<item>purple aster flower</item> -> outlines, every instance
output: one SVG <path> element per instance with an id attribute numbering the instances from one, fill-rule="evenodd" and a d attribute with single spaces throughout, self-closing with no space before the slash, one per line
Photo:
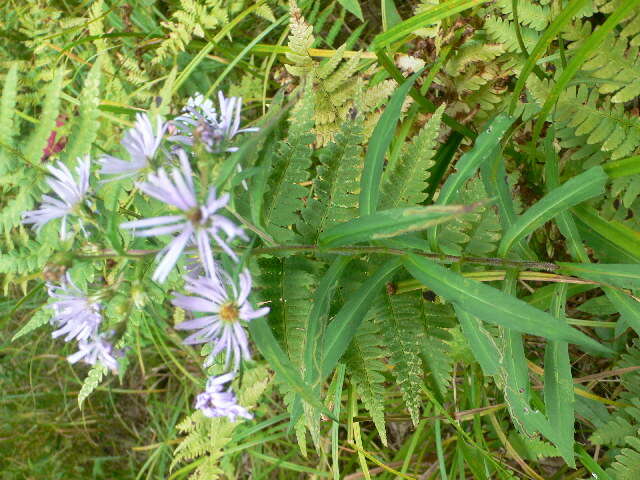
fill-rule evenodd
<path id="1" fill-rule="evenodd" d="M 100 304 L 92 300 L 75 285 L 67 272 L 65 281 L 59 286 L 47 284 L 49 295 L 55 300 L 47 306 L 55 312 L 51 320 L 51 324 L 60 327 L 51 334 L 55 338 L 65 335 L 64 340 L 68 342 L 74 339 L 85 341 L 96 334 L 102 319 L 100 311 Z"/>
<path id="2" fill-rule="evenodd" d="M 227 417 L 230 421 L 235 422 L 237 417 L 248 419 L 254 418 L 244 407 L 238 405 L 236 396 L 229 386 L 226 391 L 223 386 L 234 378 L 233 372 L 215 377 L 211 377 L 208 379 L 205 392 L 198 395 L 195 403 L 195 407 L 203 412 L 204 415 L 210 418 L 221 417 Z"/>
<path id="3" fill-rule="evenodd" d="M 117 357 L 121 356 L 121 352 L 113 352 L 113 347 L 111 343 L 105 339 L 106 334 L 100 334 L 85 340 L 79 340 L 78 345 L 79 350 L 66 358 L 72 364 L 81 360 L 85 363 L 92 365 L 99 363 L 103 365 L 113 372 L 117 372 L 118 368 Z"/>
<path id="4" fill-rule="evenodd" d="M 62 239 L 66 238 L 67 228 L 67 216 L 74 213 L 78 213 L 79 208 L 85 199 L 89 187 L 90 161 L 88 155 L 82 159 L 78 158 L 78 164 L 76 168 L 78 179 L 76 180 L 67 166 L 58 160 L 57 166 L 51 165 L 47 167 L 54 177 L 47 177 L 46 181 L 59 199 L 46 194 L 42 196 L 42 203 L 38 210 L 28 211 L 23 214 L 23 224 L 33 224 L 37 233 L 44 225 L 53 219 L 62 218 L 60 234 Z"/>
<path id="5" fill-rule="evenodd" d="M 218 92 L 219 106 L 219 114 L 213 105 L 212 101 L 199 94 L 189 99 L 187 106 L 183 110 L 183 114 L 175 119 L 172 124 L 177 130 L 176 135 L 169 137 L 170 140 L 190 146 L 194 145 L 194 137 L 199 138 L 207 151 L 217 153 L 224 151 L 235 152 L 239 148 L 224 146 L 239 133 L 259 131 L 256 127 L 240 129 L 240 123 L 241 119 L 242 99 L 238 97 L 225 98 L 223 92 Z"/>
<path id="6" fill-rule="evenodd" d="M 167 127 L 167 123 L 163 123 L 159 115 L 156 119 L 156 127 L 154 132 L 151 122 L 147 114 L 143 114 L 137 113 L 136 120 L 134 128 L 128 130 L 122 139 L 121 144 L 127 151 L 130 157 L 129 161 L 108 155 L 103 156 L 99 161 L 102 166 L 100 173 L 106 175 L 116 175 L 107 181 L 118 180 L 136 175 L 142 170 L 149 167 L 149 161 L 154 158 L 160 145 Z"/>
<path id="7" fill-rule="evenodd" d="M 189 242 L 196 244 L 199 251 L 201 261 L 208 275 L 214 275 L 216 268 L 210 243 L 210 238 L 232 258 L 237 261 L 237 256 L 227 243 L 237 237 L 248 240 L 243 230 L 227 218 L 215 213 L 228 204 L 229 198 L 228 193 L 217 198 L 215 188 L 210 188 L 206 202 L 202 205 L 198 204 L 190 166 L 185 152 L 181 150 L 178 154 L 181 161 L 181 170 L 174 169 L 170 175 L 162 168 L 155 174 L 150 174 L 147 182 L 138 183 L 140 190 L 155 198 L 175 207 L 183 212 L 179 214 L 162 216 L 122 223 L 121 228 L 134 230 L 134 235 L 142 237 L 176 234 L 169 244 L 159 252 L 158 258 L 162 257 L 152 277 L 156 281 L 164 282 Z M 222 238 L 221 234 L 225 235 L 226 239 Z"/>
<path id="8" fill-rule="evenodd" d="M 233 358 L 234 370 L 237 370 L 242 359 L 247 360 L 251 358 L 248 341 L 248 337 L 241 321 L 247 322 L 265 315 L 269 312 L 269 308 L 265 307 L 254 310 L 248 299 L 252 284 L 251 275 L 246 268 L 240 275 L 239 282 L 240 286 L 239 290 L 226 272 L 220 271 L 216 279 L 205 276 L 196 278 L 190 277 L 185 277 L 185 289 L 195 295 L 189 296 L 176 293 L 172 303 L 176 306 L 192 312 L 202 312 L 208 315 L 183 322 L 175 327 L 180 330 L 197 330 L 184 340 L 184 344 L 198 344 L 212 342 L 214 347 L 204 366 L 211 365 L 216 355 L 226 350 L 225 369 Z"/>

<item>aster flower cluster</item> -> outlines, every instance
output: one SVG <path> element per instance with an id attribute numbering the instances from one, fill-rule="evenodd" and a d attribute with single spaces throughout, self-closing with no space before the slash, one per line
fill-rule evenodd
<path id="1" fill-rule="evenodd" d="M 67 272 L 64 280 L 59 286 L 47 282 L 48 294 L 54 300 L 47 305 L 54 312 L 50 322 L 56 328 L 52 334 L 53 338 L 63 337 L 66 342 L 77 340 L 79 350 L 67 358 L 70 363 L 75 363 L 79 361 L 92 365 L 99 363 L 116 373 L 118 369 L 117 358 L 121 356 L 123 352 L 115 351 L 108 339 L 110 333 L 100 333 L 99 328 L 102 322 L 102 306 L 98 300 L 88 296 L 78 288 Z"/>
<path id="2" fill-rule="evenodd" d="M 251 276 L 246 267 L 235 277 L 223 269 L 222 265 L 237 265 L 241 260 L 233 248 L 233 242 L 250 240 L 243 229 L 223 214 L 230 199 L 229 194 L 219 194 L 214 187 L 198 183 L 192 167 L 200 143 L 207 152 L 219 154 L 237 151 L 230 143 L 238 133 L 257 131 L 257 128 L 240 128 L 241 98 L 226 98 L 220 92 L 218 112 L 211 101 L 199 94 L 189 100 L 181 115 L 168 123 L 157 117 L 153 122 L 146 114 L 137 114 L 135 126 L 125 134 L 121 144 L 129 158 L 106 155 L 98 160 L 102 183 L 133 178 L 137 190 L 165 204 L 170 210 L 167 214 L 123 222 L 119 227 L 138 237 L 170 238 L 156 255 L 157 264 L 151 279 L 164 283 L 184 256 L 188 265 L 184 277 L 186 294 L 176 293 L 171 303 L 188 312 L 191 318 L 178 325 L 176 329 L 192 331 L 183 342 L 188 345 L 207 344 L 210 352 L 204 363 L 205 368 L 211 367 L 219 356 L 223 356 L 226 373 L 208 378 L 205 391 L 196 398 L 196 407 L 209 417 L 251 418 L 250 413 L 239 404 L 229 384 L 241 367 L 251 356 L 245 323 L 268 314 L 268 307 L 254 309 L 249 299 L 252 286 Z M 67 358 L 71 362 L 100 363 L 114 371 L 118 368 L 117 358 L 123 353 L 114 351 L 109 339 L 111 334 L 99 331 L 102 320 L 102 306 L 97 297 L 88 295 L 78 288 L 68 274 L 60 285 L 47 284 L 53 312 L 54 337 L 64 337 L 65 342 L 77 341 L 79 350 Z M 92 212 L 82 206 L 89 205 L 90 159 L 78 159 L 76 178 L 62 162 L 48 167 L 52 175 L 47 181 L 56 196 L 44 195 L 39 209 L 25 213 L 23 222 L 34 226 L 36 232 L 53 219 L 61 219 L 60 237 L 69 239 L 67 223 L 70 217 L 81 220 Z M 195 260 L 185 254 L 191 247 L 198 253 Z M 171 142 L 170 148 L 163 148 L 164 140 Z"/>

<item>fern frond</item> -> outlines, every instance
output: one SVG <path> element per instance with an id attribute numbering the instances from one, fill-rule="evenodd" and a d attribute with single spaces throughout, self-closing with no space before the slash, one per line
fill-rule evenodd
<path id="1" fill-rule="evenodd" d="M 623 105 L 619 104 L 612 105 L 602 101 L 597 91 L 583 85 L 578 87 L 573 86 L 564 91 L 559 98 L 554 119 L 557 121 L 556 134 L 564 148 L 578 148 L 572 156 L 576 160 L 593 157 L 592 163 L 604 160 L 605 155 L 617 159 L 628 155 L 640 146 L 640 119 L 625 112 Z M 548 94 L 550 87 L 550 82 L 543 82 L 534 77 L 530 77 L 527 86 L 537 104 L 542 105 Z M 597 155 L 600 150 L 604 155 Z"/>
<path id="2" fill-rule="evenodd" d="M 440 393 L 444 397 L 450 386 L 454 357 L 450 343 L 452 336 L 449 330 L 457 324 L 455 315 L 450 305 L 437 304 L 421 297 L 421 317 L 424 321 L 425 329 L 425 337 L 422 342 L 422 349 L 421 354 L 425 370 L 431 383 Z"/>
<path id="3" fill-rule="evenodd" d="M 284 66 L 290 74 L 299 77 L 304 77 L 313 70 L 315 63 L 308 52 L 315 40 L 313 33 L 313 27 L 306 23 L 301 11 L 294 0 L 291 0 L 291 7 L 290 34 L 289 36 L 288 45 L 291 52 L 286 52 L 286 58 L 293 64 Z"/>
<path id="4" fill-rule="evenodd" d="M 48 92 L 43 105 L 39 123 L 36 129 L 27 142 L 24 152 L 24 156 L 29 164 L 38 164 L 41 158 L 49 136 L 51 132 L 54 128 L 59 109 L 65 71 L 60 68 L 55 74 L 53 79 L 48 88 Z"/>
<path id="5" fill-rule="evenodd" d="M 325 229 L 338 223 L 346 222 L 358 215 L 359 198 L 358 194 L 360 175 L 362 168 L 362 131 L 363 127 L 361 117 L 357 116 L 350 122 L 345 122 L 333 142 L 319 150 L 319 164 L 316 168 L 316 175 L 313 183 L 312 196 L 307 201 L 306 206 L 302 212 L 302 219 L 298 223 L 298 230 L 310 244 L 316 244 L 319 236 Z"/>
<path id="6" fill-rule="evenodd" d="M 422 129 L 404 148 L 395 165 L 389 165 L 385 171 L 382 182 L 382 204 L 384 209 L 423 204 L 427 197 L 425 192 L 430 174 L 429 169 L 434 165 L 433 158 L 441 125 L 441 119 L 445 108 L 443 104 L 436 111 Z"/>
<path id="7" fill-rule="evenodd" d="M 473 212 L 464 215 L 442 226 L 439 238 L 441 251 L 451 254 L 458 255 L 463 253 L 474 256 L 487 256 L 494 252 L 501 237 L 501 227 L 498 216 L 494 209 L 485 206 L 479 208 Z M 475 178 L 466 183 L 460 194 L 460 203 L 468 204 L 488 199 L 480 178 Z"/>
<path id="8" fill-rule="evenodd" d="M 35 330 L 42 326 L 46 325 L 51 317 L 52 311 L 48 308 L 42 307 L 34 314 L 33 314 L 26 324 L 21 327 L 15 334 L 11 340 L 14 341 L 19 338 L 30 333 Z"/>
<path id="9" fill-rule="evenodd" d="M 13 138 L 18 132 L 18 124 L 14 120 L 14 114 L 16 102 L 18 85 L 18 64 L 13 62 L 4 80 L 4 85 L 2 91 L 2 97 L 0 101 L 0 174 L 10 171 L 15 164 L 13 157 L 10 152 L 13 145 Z"/>
<path id="10" fill-rule="evenodd" d="M 278 241 L 285 241 L 296 236 L 290 227 L 296 223 L 299 217 L 298 212 L 304 208 L 304 199 L 308 194 L 308 189 L 299 184 L 308 180 L 312 153 L 311 144 L 314 139 L 312 132 L 313 120 L 313 95 L 308 87 L 307 91 L 297 109 L 292 115 L 287 139 L 280 142 L 276 148 L 278 153 L 275 158 L 268 181 L 268 188 L 265 194 L 264 215 L 264 224 L 268 232 Z"/>
<path id="11" fill-rule="evenodd" d="M 489 16 L 485 21 L 484 26 L 491 40 L 504 44 L 506 52 L 521 53 L 521 48 L 518 41 L 514 22 L 507 20 L 497 16 Z M 526 27 L 521 27 L 521 33 L 524 44 L 529 53 L 534 48 L 540 35 L 534 30 Z"/>
<path id="12" fill-rule="evenodd" d="M 384 445 L 387 446 L 387 439 L 384 415 L 384 383 L 385 379 L 384 374 L 386 367 L 381 359 L 385 357 L 385 351 L 380 345 L 380 332 L 377 325 L 373 323 L 370 315 L 360 326 L 347 352 L 345 359 L 350 377 L 365 407 L 370 414 L 376 428 Z"/>
<path id="13" fill-rule="evenodd" d="M 181 8 L 175 11 L 169 21 L 161 22 L 162 26 L 168 30 L 167 36 L 156 50 L 152 62 L 157 63 L 161 62 L 171 55 L 176 55 L 185 50 L 188 43 L 195 37 L 203 38 L 206 31 L 214 29 L 228 23 L 228 10 L 224 2 L 217 0 L 211 0 L 204 4 L 191 0 L 180 0 Z"/>
<path id="14" fill-rule="evenodd" d="M 81 408 L 83 403 L 87 399 L 90 394 L 95 390 L 102 380 L 104 376 L 108 371 L 106 367 L 99 363 L 96 363 L 89 371 L 84 381 L 80 391 L 78 395 L 78 403 Z"/>
<path id="15" fill-rule="evenodd" d="M 305 20 L 295 1 L 292 1 L 289 43 L 290 52 L 287 52 L 286 57 L 289 62 L 285 67 L 290 74 L 303 80 L 312 82 L 315 96 L 315 107 L 314 112 L 316 143 L 320 147 L 332 141 L 344 121 L 348 121 L 351 108 L 360 104 L 359 99 L 365 97 L 367 108 L 362 108 L 360 113 L 367 114 L 375 108 L 367 105 L 377 103 L 383 92 L 388 96 L 391 92 L 379 87 L 369 95 L 362 79 L 357 73 L 361 57 L 359 52 L 344 62 L 344 55 L 347 45 L 345 44 L 338 48 L 331 57 L 319 64 L 309 55 L 309 50 L 314 44 L 313 28 Z M 368 122 L 374 115 L 365 115 L 365 127 L 364 132 L 368 133 Z"/>
<path id="16" fill-rule="evenodd" d="M 277 339 L 281 342 L 284 351 L 288 354 L 294 365 L 301 365 L 304 351 L 308 318 L 313 304 L 313 295 L 317 285 L 318 265 L 307 258 L 296 256 L 281 258 L 262 258 L 258 260 L 261 273 L 260 277 L 261 295 L 266 299 L 270 300 L 270 310 L 269 320 Z"/>
<path id="17" fill-rule="evenodd" d="M 518 16 L 519 22 L 523 25 L 528 26 L 538 31 L 544 30 L 550 22 L 551 12 L 549 6 L 540 4 L 534 0 L 518 0 Z M 513 20 L 513 7 L 512 0 L 497 0 L 496 5 L 502 12 L 508 16 L 509 20 Z"/>
<path id="18" fill-rule="evenodd" d="M 610 35 L 603 43 L 601 47 L 593 51 L 590 58 L 584 63 L 582 70 L 587 72 L 595 78 L 600 79 L 599 90 L 601 94 L 612 94 L 611 102 L 616 103 L 626 102 L 640 95 L 640 47 L 629 46 L 627 37 Z"/>
<path id="19" fill-rule="evenodd" d="M 640 438 L 637 436 L 640 432 L 636 431 L 633 436 L 629 436 L 625 438 L 628 447 L 621 450 L 619 454 L 615 457 L 615 461 L 607 471 L 610 474 L 617 480 L 635 480 L 640 477 Z"/>
<path id="20" fill-rule="evenodd" d="M 79 117 L 73 122 L 69 145 L 66 149 L 66 159 L 75 161 L 76 158 L 86 155 L 91 153 L 91 145 L 96 139 L 99 126 L 99 112 L 98 108 L 100 100 L 101 56 L 97 58 L 87 77 L 82 91 L 80 97 L 80 106 Z"/>
<path id="21" fill-rule="evenodd" d="M 376 319 L 383 334 L 390 353 L 390 362 L 393 367 L 392 372 L 399 386 L 413 422 L 416 426 L 419 419 L 421 403 L 420 393 L 422 388 L 422 381 L 423 373 L 421 356 L 422 350 L 422 343 L 425 335 L 423 319 L 421 317 L 421 292 L 410 292 L 402 295 L 384 295 L 381 300 L 386 308 L 379 311 L 379 315 Z"/>

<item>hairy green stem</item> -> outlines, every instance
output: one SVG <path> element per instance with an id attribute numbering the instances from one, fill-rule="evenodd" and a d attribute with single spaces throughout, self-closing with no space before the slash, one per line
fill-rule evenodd
<path id="1" fill-rule="evenodd" d="M 324 248 L 314 245 L 275 245 L 275 246 L 252 248 L 251 255 L 271 254 L 275 255 L 280 252 L 315 252 L 319 254 L 356 255 L 378 254 L 401 255 L 412 253 L 442 263 L 466 263 L 482 265 L 509 267 L 523 269 L 543 270 L 552 272 L 558 270 L 559 266 L 550 262 L 521 261 L 489 257 L 471 257 L 448 255 L 444 254 L 409 251 L 393 248 L 373 246 L 359 246 Z M 75 257 L 81 259 L 101 259 L 119 257 L 119 253 L 109 249 L 104 249 L 95 254 L 76 254 Z M 129 257 L 142 257 L 157 254 L 161 249 L 134 249 L 126 251 Z"/>

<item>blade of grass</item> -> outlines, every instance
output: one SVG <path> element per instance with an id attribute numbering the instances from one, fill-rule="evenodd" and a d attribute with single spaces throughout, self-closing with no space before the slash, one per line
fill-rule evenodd
<path id="1" fill-rule="evenodd" d="M 481 4 L 485 0 L 449 0 L 426 10 L 403 21 L 376 36 L 373 41 L 373 50 L 380 50 L 397 41 L 406 38 L 416 30 L 435 23 L 465 10 Z"/>

